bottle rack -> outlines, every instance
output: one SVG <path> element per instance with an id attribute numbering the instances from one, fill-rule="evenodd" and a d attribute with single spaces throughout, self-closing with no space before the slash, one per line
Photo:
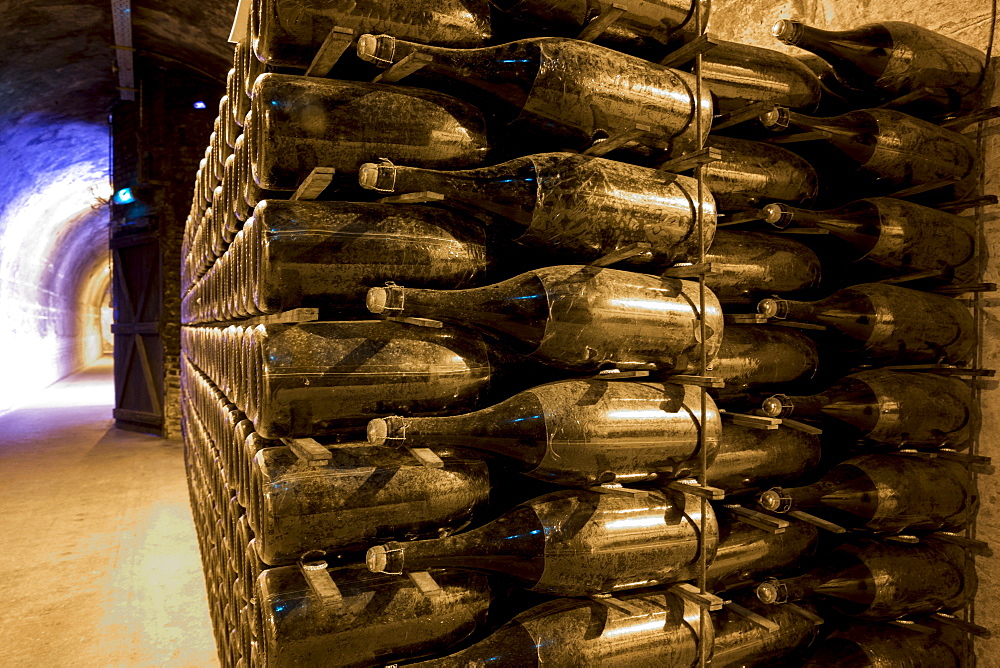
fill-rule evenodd
<path id="1" fill-rule="evenodd" d="M 265 67 L 252 54 L 243 31 L 211 141 L 196 179 L 195 194 L 183 241 L 184 325 L 182 336 L 182 397 L 189 489 L 209 596 L 211 617 L 223 665 L 261 666 L 262 628 L 253 584 L 269 565 L 261 560 L 254 547 L 254 529 L 265 510 L 254 496 L 255 474 L 251 461 L 258 451 L 270 447 L 287 446 L 304 467 L 322 468 L 331 460 L 330 448 L 311 437 L 267 438 L 254 428 L 260 385 L 261 341 L 267 326 L 319 321 L 321 314 L 317 308 L 266 309 L 240 288 L 253 279 L 238 267 L 253 266 L 260 231 L 249 224 L 249 201 L 234 208 L 226 203 L 243 197 L 241 184 L 251 178 L 247 151 L 240 148 L 238 124 L 249 130 L 249 84 Z M 844 527 L 800 511 L 780 516 L 726 502 L 723 491 L 711 486 L 705 429 L 699 431 L 700 466 L 697 478 L 671 481 L 665 487 L 700 497 L 702 535 L 708 535 L 709 502 L 747 524 L 772 533 L 782 533 L 793 521 L 804 521 L 835 533 L 846 533 Z M 702 195 L 707 189 L 704 166 L 723 157 L 717 149 L 706 148 L 663 161 L 658 168 L 666 173 L 693 170 L 699 201 L 696 211 L 698 262 L 669 269 L 662 275 L 698 281 L 698 315 L 706 312 L 706 277 L 717 270 L 708 261 Z M 724 607 L 763 629 L 777 631 L 775 622 L 707 590 L 709 556 L 700 549 L 696 579 L 671 586 L 670 591 L 699 608 L 699 637 L 710 637 L 711 613 Z M 702 137 L 703 54 L 719 43 L 707 33 L 700 2 L 694 2 L 694 39 L 660 62 L 670 67 L 690 63 L 695 82 L 695 134 Z M 297 562 L 303 579 L 320 605 L 336 615 L 344 607 L 343 595 L 327 572 L 331 557 L 307 551 Z M 331 31 L 306 70 L 304 76 L 325 77 L 353 42 L 356 31 L 338 26 Z M 670 380 L 700 387 L 700 422 L 707 422 L 708 389 L 720 386 L 710 375 L 705 317 L 700 317 L 699 374 L 675 376 Z M 724 421 L 759 429 L 791 428 L 817 435 L 819 428 L 799 421 L 721 411 Z M 335 175 L 331 168 L 317 166 L 289 198 L 307 200 L 319 197 Z M 641 125 L 593 144 L 582 153 L 598 157 L 646 135 L 650 128 Z M 430 61 L 411 55 L 381 73 L 374 82 L 395 83 L 418 71 Z M 774 107 L 757 101 L 717 118 L 712 129 L 721 129 L 752 119 Z M 982 370 L 982 345 L 978 344 L 972 369 L 938 366 L 925 371 L 972 375 L 976 401 L 990 372 Z M 593 41 L 626 11 L 613 4 L 582 31 L 577 39 Z M 963 535 L 939 533 L 937 537 L 965 546 L 971 553 L 988 554 L 989 546 L 976 539 L 974 521 Z M 977 438 L 973 439 L 969 456 L 942 452 L 936 456 L 959 458 L 975 473 L 990 472 L 989 461 L 979 455 Z M 639 243 L 589 263 L 604 267 L 649 251 Z M 982 635 L 970 605 L 961 618 L 939 614 L 937 620 Z M 382 203 L 441 202 L 443 194 L 424 192 L 383 197 Z M 434 597 L 441 592 L 431 575 L 419 572 L 408 575 L 423 595 Z M 422 466 L 441 467 L 441 460 L 427 448 L 408 449 Z M 992 286 L 961 286 L 975 294 L 971 302 L 978 324 L 983 318 L 981 293 Z M 727 323 L 775 324 L 753 314 L 726 314 Z M 733 215 L 719 226 L 733 225 L 760 219 L 759 211 Z M 608 370 L 597 377 L 621 379 L 640 377 L 649 372 Z M 712 644 L 700 641 L 698 666 L 710 665 Z M 804 608 L 786 602 L 787 608 L 819 625 L 824 620 Z M 418 318 L 395 318 L 410 325 L 441 326 Z M 996 201 L 981 197 L 975 215 L 981 227 L 982 205 Z M 610 493 L 635 492 L 611 483 L 603 487 Z M 996 115 L 989 110 L 966 120 L 976 122 Z M 801 322 L 782 325 L 818 328 Z"/>

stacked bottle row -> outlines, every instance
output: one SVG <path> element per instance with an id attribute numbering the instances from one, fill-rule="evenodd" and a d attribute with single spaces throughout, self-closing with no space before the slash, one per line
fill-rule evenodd
<path id="1" fill-rule="evenodd" d="M 900 83 L 898 63 L 872 78 L 889 93 L 869 96 L 836 72 L 764 49 L 722 42 L 702 57 L 696 75 L 654 64 L 692 37 L 694 7 L 597 7 L 591 15 L 519 5 L 419 8 L 296 9 L 293 22 L 281 0 L 260 0 L 252 10 L 251 37 L 237 48 L 213 137 L 199 172 L 184 242 L 183 383 L 191 487 L 220 653 L 225 665 L 375 665 L 459 652 L 430 664 L 636 663 L 750 665 L 803 658 L 821 612 L 835 630 L 814 651 L 813 666 L 851 652 L 883 657 L 919 641 L 934 665 L 964 665 L 968 641 L 946 614 L 961 609 L 976 591 L 973 562 L 956 536 L 976 507 L 975 492 L 957 450 L 976 432 L 978 413 L 967 384 L 949 376 L 866 368 L 873 364 L 967 363 L 975 341 L 967 309 L 946 296 L 864 281 L 902 275 L 926 289 L 955 294 L 975 263 L 971 222 L 926 204 L 965 196 L 974 173 L 974 151 L 964 136 L 894 109 L 851 110 L 876 98 L 931 120 L 960 106 L 982 57 L 906 23 L 861 30 L 889 55 L 929 39 L 959 76 L 939 78 L 933 94 L 911 95 L 928 64 L 916 57 Z M 325 79 L 287 74 L 317 67 L 315 39 L 337 25 L 354 45 Z M 820 538 L 801 508 L 861 532 L 924 534 L 908 543 Z M 316 307 L 324 321 L 291 325 L 207 325 L 301 308 Z M 847 243 L 835 252 L 767 233 L 799 225 L 825 231 Z M 672 585 L 695 579 L 737 603 L 709 616 L 706 597 Z M 704 146 L 715 150 L 691 178 L 669 173 Z M 768 325 L 724 325 L 723 315 L 756 307 Z M 705 501 L 704 480 L 732 498 L 764 511 Z M 775 146 L 765 128 L 810 130 L 787 138 L 794 152 Z M 920 634 L 873 624 L 918 614 Z M 845 204 L 844 192 L 879 196 L 906 190 L 923 203 L 877 196 Z M 821 265 L 828 298 L 814 303 L 786 299 L 817 294 Z M 870 452 L 885 447 L 925 448 L 923 453 Z M 822 464 L 817 429 L 788 415 L 824 425 Z M 818 111 L 847 114 L 819 120 L 800 114 Z M 862 260 L 861 271 L 841 269 L 843 259 Z M 737 233 L 715 226 L 754 221 Z M 387 68 L 382 84 L 360 83 Z M 606 598 L 540 600 L 527 595 Z M 420 88 L 388 84 L 403 75 Z"/>

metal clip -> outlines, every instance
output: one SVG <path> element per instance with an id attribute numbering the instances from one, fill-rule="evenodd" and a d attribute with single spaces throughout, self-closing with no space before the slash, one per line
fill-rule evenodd
<path id="1" fill-rule="evenodd" d="M 359 185 L 363 188 L 380 192 L 395 192 L 396 174 L 396 167 L 391 161 L 385 158 L 380 158 L 378 163 L 365 163 L 360 166 L 359 171 Z"/>
<path id="2" fill-rule="evenodd" d="M 788 602 L 788 592 L 786 584 L 775 578 L 770 578 L 756 587 L 756 594 L 759 600 L 766 604 L 780 604 Z"/>

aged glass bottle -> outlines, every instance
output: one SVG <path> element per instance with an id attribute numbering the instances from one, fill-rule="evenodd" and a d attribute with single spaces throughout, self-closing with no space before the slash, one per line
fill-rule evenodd
<path id="1" fill-rule="evenodd" d="M 254 341 L 247 351 L 248 362 L 241 375 L 247 376 L 249 404 L 246 411 L 259 433 L 268 438 L 312 436 L 358 429 L 375 416 L 402 412 L 412 415 L 447 414 L 474 409 L 490 390 L 499 390 L 501 368 L 510 364 L 511 359 L 476 333 L 445 326 L 441 328 L 416 327 L 387 321 L 344 321 L 260 326 L 253 332 Z"/>
<path id="2" fill-rule="evenodd" d="M 806 574 L 796 577 L 765 582 L 757 587 L 757 595 L 764 603 L 778 603 L 809 598 L 822 598 L 846 615 L 869 620 L 891 620 L 903 615 L 927 613 L 960 608 L 974 596 L 977 584 L 973 562 L 963 547 L 931 539 L 925 539 L 915 545 L 864 540 L 843 544 L 821 556 L 820 565 Z"/>
<path id="3" fill-rule="evenodd" d="M 670 593 L 660 591 L 641 594 L 624 594 L 606 598 L 552 600 L 527 610 L 475 645 L 449 656 L 416 664 L 425 668 L 442 668 L 472 666 L 501 666 L 523 668 L 546 666 L 686 666 L 697 664 L 701 642 L 711 643 L 712 665 L 727 668 L 761 666 L 786 657 L 815 636 L 816 631 L 810 620 L 779 607 L 769 607 L 740 596 L 735 601 L 775 623 L 778 629 L 766 630 L 725 609 L 713 614 L 706 638 L 699 638 L 699 608 Z"/>
<path id="4" fill-rule="evenodd" d="M 358 565 L 327 570 L 343 599 L 342 608 L 326 604 L 313 595 L 299 567 L 287 566 L 264 570 L 256 582 L 255 597 L 260 616 L 259 641 L 264 665 L 281 667 L 307 665 L 369 666 L 428 655 L 463 640 L 485 622 L 492 595 L 487 577 L 468 571 L 434 571 L 430 573 L 441 591 L 427 595 L 406 577 L 371 573 Z"/>
<path id="5" fill-rule="evenodd" d="M 621 490 L 568 490 L 547 494 L 520 505 L 491 522 L 476 529 L 445 538 L 378 545 L 370 548 L 365 561 L 372 572 L 398 573 L 431 568 L 469 569 L 505 575 L 527 590 L 562 596 L 584 596 L 691 579 L 702 551 L 711 559 L 717 547 L 718 535 L 714 512 L 707 505 L 708 535 L 699 536 L 702 501 L 693 495 L 673 492 L 640 492 Z"/>
<path id="6" fill-rule="evenodd" d="M 516 343 L 521 353 L 560 368 L 583 371 L 612 367 L 623 369 L 651 369 L 679 373 L 696 370 L 702 346 L 698 329 L 698 291 L 696 283 L 586 265 L 564 265 L 533 270 L 494 285 L 462 290 L 415 289 L 392 285 L 368 290 L 367 307 L 376 314 L 430 318 L 476 327 Z M 716 356 L 722 334 L 722 315 L 717 298 L 706 290 L 705 318 L 708 335 L 704 343 L 709 361 Z"/>
<path id="7" fill-rule="evenodd" d="M 665 45 L 678 46 L 695 36 L 695 0 L 630 0 L 614 3 L 602 0 L 493 0 L 492 5 L 501 10 L 494 15 L 495 26 L 506 21 L 504 34 L 511 31 L 521 37 L 534 37 L 544 35 L 576 38 L 592 20 L 615 7 L 625 11 L 595 39 L 596 43 L 651 60 L 665 56 Z M 711 8 L 709 0 L 700 0 L 703 26 L 708 23 Z"/>
<path id="8" fill-rule="evenodd" d="M 802 292 L 818 286 L 821 274 L 820 260 L 810 248 L 794 240 L 756 232 L 722 230 L 717 232 L 711 246 L 706 254 L 705 261 L 712 264 L 713 272 L 705 276 L 705 283 L 718 298 L 721 304 L 754 304 L 767 295 Z"/>
<path id="9" fill-rule="evenodd" d="M 332 457 L 328 464 L 317 467 L 303 467 L 294 453 L 287 447 L 269 448 L 257 454 L 252 468 L 251 505 L 247 512 L 260 558 L 269 564 L 287 563 L 312 550 L 337 553 L 363 549 L 373 543 L 390 539 L 405 540 L 442 536 L 463 529 L 489 498 L 490 476 L 484 462 L 449 448 L 431 448 L 444 464 L 436 468 L 425 466 L 405 450 L 371 446 L 367 444 L 344 444 L 329 448 Z"/>
<path id="10" fill-rule="evenodd" d="M 930 272 L 948 276 L 958 267 L 970 261 L 975 255 L 974 223 L 965 218 L 896 198 L 877 197 L 858 200 L 832 210 L 810 211 L 779 203 L 771 203 L 763 207 L 766 222 L 782 230 L 790 225 L 823 229 L 857 249 L 857 255 L 850 259 L 854 261 L 866 260 L 894 270 L 905 272 Z"/>
<path id="11" fill-rule="evenodd" d="M 705 145 L 723 151 L 723 159 L 703 165 L 703 177 L 714 198 L 717 211 L 733 212 L 754 209 L 770 202 L 784 202 L 807 205 L 815 199 L 819 190 L 818 177 L 812 165 L 794 153 L 772 144 L 716 135 L 711 135 Z"/>
<path id="12" fill-rule="evenodd" d="M 285 0 L 256 0 L 251 13 L 251 31 L 254 53 L 269 66 L 304 69 L 310 64 L 327 35 L 335 27 L 348 27 L 357 34 L 373 31 L 384 32 L 405 39 L 459 48 L 473 48 L 485 45 L 492 37 L 489 3 L 485 0 L 446 0 L 439 2 L 412 0 L 402 5 L 379 0 L 363 0 L 359 2 L 326 2 L 304 3 Z"/>
<path id="13" fill-rule="evenodd" d="M 968 137 L 894 110 L 884 109 L 864 109 L 829 118 L 815 118 L 780 108 L 761 117 L 762 124 L 777 131 L 792 127 L 802 131 L 817 132 L 817 138 L 835 150 L 843 163 L 843 169 L 854 174 L 865 186 L 877 191 L 871 194 L 885 194 L 937 183 L 952 183 L 956 189 L 968 187 L 964 181 L 976 172 L 975 145 Z"/>
<path id="14" fill-rule="evenodd" d="M 649 128 L 641 144 L 676 155 L 701 148 L 711 126 L 712 102 L 706 85 L 701 100 L 701 135 L 697 130 L 695 119 L 696 98 L 694 78 L 690 74 L 668 68 L 587 42 L 560 38 L 534 38 L 478 49 L 452 49 L 426 46 L 396 39 L 389 35 L 363 35 L 358 39 L 357 56 L 381 67 L 390 66 L 411 55 L 430 58 L 418 73 L 422 82 L 469 98 L 519 129 L 540 131 L 542 137 L 561 143 L 560 148 L 583 148 L 598 138 L 624 134 L 639 125 Z"/>
<path id="15" fill-rule="evenodd" d="M 814 302 L 801 302 L 782 299 L 765 299 L 758 304 L 758 311 L 766 316 L 824 324 L 839 333 L 837 344 L 844 349 L 861 354 L 867 360 L 883 362 L 939 362 L 960 363 L 970 358 L 975 340 L 974 322 L 968 308 L 952 298 L 880 283 L 869 283 L 842 289 L 825 299 Z"/>
<path id="16" fill-rule="evenodd" d="M 499 216 L 511 223 L 519 243 L 577 259 L 594 259 L 637 242 L 649 243 L 653 260 L 663 263 L 690 261 L 698 256 L 696 224 L 698 191 L 695 179 L 605 159 L 567 153 L 545 153 L 526 156 L 490 167 L 447 172 L 430 169 L 379 164 L 362 164 L 359 179 L 363 188 L 384 192 L 435 192 L 447 196 L 445 202 L 471 206 Z M 715 205 L 708 188 L 704 188 L 701 205 L 706 244 L 710 244 L 715 230 Z"/>
<path id="17" fill-rule="evenodd" d="M 821 85 L 815 74 L 800 61 L 784 53 L 751 45 L 719 40 L 717 45 L 704 54 L 702 62 L 702 74 L 712 93 L 713 107 L 716 114 L 726 113 L 755 102 L 769 102 L 809 113 L 815 110 L 821 96 Z"/>
<path id="18" fill-rule="evenodd" d="M 867 454 L 852 458 L 835 466 L 817 482 L 806 486 L 786 488 L 777 487 L 762 493 L 759 503 L 767 510 L 778 512 L 815 508 L 820 509 L 819 514 L 841 524 L 877 532 L 957 530 L 964 526 L 977 507 L 978 501 L 969 473 L 963 465 L 952 461 L 920 458 L 904 454 Z"/>
<path id="19" fill-rule="evenodd" d="M 714 460 L 709 466 L 707 478 L 712 486 L 723 489 L 728 497 L 756 493 L 776 484 L 797 481 L 818 470 L 822 453 L 819 436 L 784 426 L 774 430 L 766 430 L 730 424 L 726 424 L 720 437 L 718 451 Z"/>
<path id="20" fill-rule="evenodd" d="M 878 443 L 897 446 L 908 445 L 959 446 L 967 441 L 978 425 L 979 416 L 968 386 L 959 379 L 923 373 L 910 373 L 880 369 L 860 372 L 846 376 L 825 392 L 810 396 L 789 396 L 781 394 L 770 397 L 763 402 L 763 412 L 774 417 L 826 417 L 846 423 L 862 436 Z"/>
<path id="21" fill-rule="evenodd" d="M 842 84 L 863 93 L 877 88 L 881 99 L 889 99 L 927 88 L 950 100 L 952 108 L 958 108 L 963 98 L 975 92 L 980 81 L 985 63 L 985 55 L 976 49 L 938 33 L 914 24 L 901 22 L 883 22 L 864 25 L 856 29 L 843 31 L 828 31 L 808 26 L 800 22 L 784 19 L 774 23 L 771 33 L 782 42 L 808 50 L 828 61 Z"/>
<path id="22" fill-rule="evenodd" d="M 271 313 L 302 307 L 357 306 L 368 288 L 392 279 L 431 288 L 464 287 L 480 284 L 488 265 L 485 235 L 477 223 L 460 214 L 426 206 L 341 202 L 316 202 L 292 200 L 266 200 L 257 206 L 252 220 L 246 225 L 247 243 L 254 245 L 256 254 L 246 280 L 252 287 L 255 302 L 262 313 Z"/>
<path id="23" fill-rule="evenodd" d="M 466 448 L 501 456 L 527 475 L 565 485 L 586 486 L 611 482 L 628 483 L 656 478 L 661 475 L 682 477 L 699 468 L 701 391 L 693 386 L 640 382 L 592 380 L 564 380 L 528 389 L 494 406 L 471 413 L 437 418 L 390 417 L 371 420 L 367 429 L 370 443 L 413 446 L 438 445 Z M 707 396 L 704 429 L 709 462 L 713 460 L 721 429 L 719 414 L 712 399 Z"/>
<path id="24" fill-rule="evenodd" d="M 779 574 L 814 554 L 819 543 L 819 530 L 814 526 L 801 522 L 793 523 L 781 533 L 770 533 L 727 516 L 718 518 L 719 539 L 716 553 L 708 568 L 706 585 L 708 590 L 719 593 L 751 586 L 765 576 Z"/>
<path id="25" fill-rule="evenodd" d="M 359 165 L 382 158 L 425 165 L 432 168 L 455 169 L 477 166 L 484 162 L 488 147 L 483 116 L 477 108 L 450 96 L 422 89 L 393 85 L 351 82 L 278 74 L 265 74 L 255 81 L 251 111 L 252 121 L 246 141 L 254 180 L 261 189 L 294 190 L 314 167 L 331 167 L 336 170 L 335 183 L 344 186 L 355 184 Z M 371 123 L 371 118 L 379 118 L 381 122 Z"/>
<path id="26" fill-rule="evenodd" d="M 819 353 L 814 340 L 801 332 L 789 328 L 752 325 L 730 325 L 725 326 L 720 349 L 707 374 L 725 380 L 725 388 L 712 391 L 718 400 L 726 402 L 743 400 L 775 384 L 788 383 L 801 384 L 810 380 L 816 375 L 819 365 Z"/>
<path id="27" fill-rule="evenodd" d="M 972 636 L 960 628 L 942 624 L 931 619 L 919 618 L 920 627 L 935 629 L 933 634 L 891 624 L 867 623 L 855 623 L 844 629 L 836 631 L 817 645 L 803 668 L 828 668 L 833 665 L 842 668 L 880 668 L 894 666 L 905 666 L 909 668 L 966 668 L 970 665 L 968 658 L 972 656 Z"/>

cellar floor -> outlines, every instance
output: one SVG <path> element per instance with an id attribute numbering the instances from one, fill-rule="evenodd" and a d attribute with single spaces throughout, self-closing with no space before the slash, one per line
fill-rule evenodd
<path id="1" fill-rule="evenodd" d="M 114 393 L 110 358 L 53 385 L 14 410 L 0 416 L 0 629 L 0 666 L 217 666 L 193 523 L 188 505 L 181 443 L 113 428 L 111 417 Z"/>

